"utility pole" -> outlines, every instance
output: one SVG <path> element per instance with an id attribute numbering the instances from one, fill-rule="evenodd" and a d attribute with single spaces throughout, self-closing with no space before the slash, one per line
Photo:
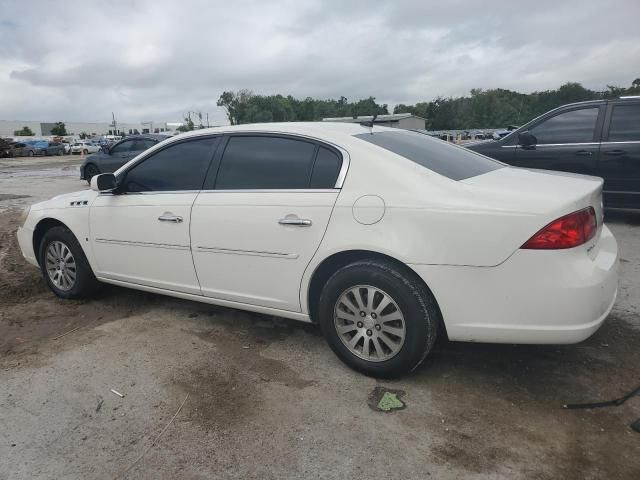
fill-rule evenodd
<path id="1" fill-rule="evenodd" d="M 115 117 L 114 112 L 112 112 L 112 118 L 113 134 L 115 135 L 119 134 L 117 132 L 117 123 Z"/>

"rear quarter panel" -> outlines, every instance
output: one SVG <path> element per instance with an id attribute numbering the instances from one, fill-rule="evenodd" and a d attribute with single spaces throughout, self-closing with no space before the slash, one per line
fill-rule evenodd
<path id="1" fill-rule="evenodd" d="M 366 250 L 385 254 L 406 264 L 493 267 L 505 261 L 529 238 L 552 220 L 597 200 L 600 180 L 588 177 L 591 181 L 584 182 L 568 177 L 566 181 L 556 178 L 555 183 L 542 175 L 508 167 L 463 181 L 454 181 L 434 173 L 402 157 L 387 152 L 359 140 L 343 142 L 351 160 L 350 167 L 330 220 L 324 239 L 304 275 L 301 296 L 302 305 L 306 305 L 306 290 L 314 271 L 323 260 L 336 253 L 351 250 Z M 367 195 L 380 196 L 384 203 L 384 212 L 379 221 L 368 225 L 360 223 L 354 218 L 354 205 L 358 199 Z M 558 190 L 568 189 L 571 193 L 560 198 L 547 192 L 550 183 Z M 522 192 L 522 186 L 516 182 L 516 176 L 521 183 L 529 183 L 528 192 Z"/>

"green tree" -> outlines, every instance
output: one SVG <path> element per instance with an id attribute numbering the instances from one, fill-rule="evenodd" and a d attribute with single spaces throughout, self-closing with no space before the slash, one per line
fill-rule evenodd
<path id="1" fill-rule="evenodd" d="M 85 132 L 84 131 L 79 134 L 80 139 L 82 139 L 83 140 L 88 138 L 90 136 Z"/>
<path id="2" fill-rule="evenodd" d="M 21 130 L 18 130 L 14 131 L 14 135 L 17 136 L 34 136 L 35 134 L 28 126 L 24 126 Z"/>
<path id="3" fill-rule="evenodd" d="M 237 92 L 224 91 L 217 101 L 217 105 L 225 108 L 229 122 L 234 125 L 246 123 L 267 122 L 309 121 L 320 120 L 326 117 L 341 117 L 365 115 L 384 114 L 388 113 L 388 108 L 386 104 L 381 105 L 376 102 L 374 96 L 355 102 L 349 102 L 347 98 L 342 96 L 337 100 L 330 99 L 324 100 L 314 99 L 310 97 L 301 100 L 291 96 L 275 95 L 256 95 L 250 90 L 245 89 Z"/>
<path id="4" fill-rule="evenodd" d="M 59 136 L 63 136 L 67 135 L 67 133 L 65 123 L 61 122 L 56 122 L 55 126 L 51 129 L 51 134 L 54 135 Z"/>
<path id="5" fill-rule="evenodd" d="M 227 117 L 231 125 L 235 125 L 239 124 L 244 116 L 247 106 L 251 98 L 254 96 L 252 91 L 247 89 L 243 89 L 238 91 L 239 92 L 226 91 L 221 94 L 217 102 L 218 106 L 225 108 L 227 113 Z"/>
<path id="6" fill-rule="evenodd" d="M 180 132 L 185 132 L 194 130 L 195 126 L 193 120 L 192 122 L 191 117 L 189 113 L 184 119 L 185 123 L 177 128 L 176 130 Z"/>

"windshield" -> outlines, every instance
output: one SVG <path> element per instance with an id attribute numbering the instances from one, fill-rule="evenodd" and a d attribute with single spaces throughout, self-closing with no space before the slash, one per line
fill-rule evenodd
<path id="1" fill-rule="evenodd" d="M 441 175 L 445 176 L 453 180 L 462 180 L 489 172 L 504 167 L 504 164 L 464 148 L 453 145 L 442 140 L 436 139 L 424 134 L 404 130 L 366 133 L 354 135 L 358 138 L 378 146 L 410 160 Z"/>

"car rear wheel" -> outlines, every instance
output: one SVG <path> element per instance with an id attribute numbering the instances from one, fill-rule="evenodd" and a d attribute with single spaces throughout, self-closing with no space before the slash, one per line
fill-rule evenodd
<path id="1" fill-rule="evenodd" d="M 421 364 L 432 348 L 435 342 L 440 323 L 440 313 L 432 294 L 413 272 L 389 262 L 377 260 L 356 262 L 339 269 L 327 282 L 321 295 L 318 312 L 320 324 L 327 342 L 340 359 L 354 369 L 368 375 L 385 378 L 397 377 L 413 370 Z"/>
<path id="2" fill-rule="evenodd" d="M 98 283 L 80 245 L 71 231 L 63 225 L 49 229 L 44 235 L 39 248 L 39 255 L 41 271 L 50 289 L 59 297 L 69 299 L 84 298 L 91 295 L 97 289 Z"/>
<path id="3" fill-rule="evenodd" d="M 85 149 L 81 152 L 85 155 L 89 154 L 88 153 L 88 150 L 86 149 Z"/>
<path id="4" fill-rule="evenodd" d="M 58 156 L 62 156 L 63 155 L 63 151 L 62 150 L 58 150 L 57 154 Z"/>
<path id="5" fill-rule="evenodd" d="M 85 168 L 85 178 L 87 182 L 90 182 L 92 177 L 100 173 L 97 167 L 93 164 L 87 164 Z"/>
<path id="6" fill-rule="evenodd" d="M 28 153 L 29 158 L 30 157 L 33 157 L 34 156 L 34 152 L 30 150 Z"/>

